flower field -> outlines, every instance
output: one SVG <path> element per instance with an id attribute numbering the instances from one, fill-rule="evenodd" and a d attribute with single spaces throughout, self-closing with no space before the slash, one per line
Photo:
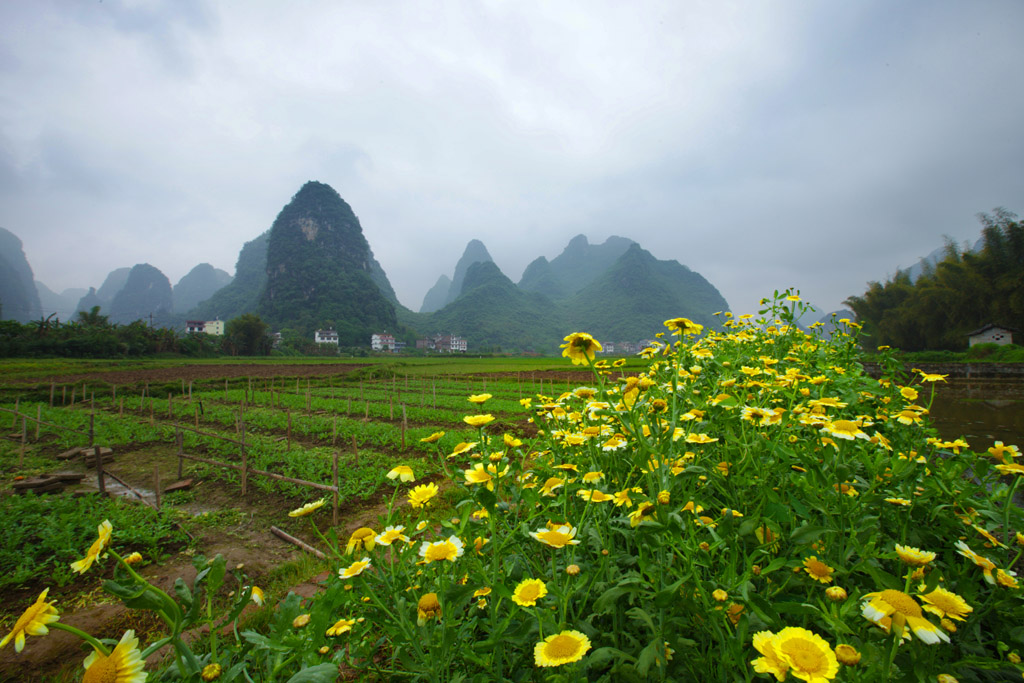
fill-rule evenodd
<path id="1" fill-rule="evenodd" d="M 356 438 L 362 467 L 374 470 L 360 487 L 389 502 L 378 523 L 339 541 L 323 533 L 324 500 L 299 500 L 291 516 L 305 519 L 333 563 L 332 579 L 310 600 L 288 595 L 264 630 L 235 632 L 189 647 L 177 636 L 199 622 L 230 624 L 257 591 L 238 576 L 234 606 L 221 616 L 201 610 L 204 581 L 229 582 L 222 559 L 173 598 L 150 587 L 121 560 L 121 531 L 101 532 L 85 556 L 98 560 L 107 549 L 122 568 L 112 590 L 128 602 L 164 616 L 177 657 L 148 680 L 334 681 L 340 673 L 367 680 L 850 681 L 1020 681 L 1024 648 L 1024 603 L 1015 570 L 1024 551 L 1024 516 L 1015 501 L 1022 473 L 1017 446 L 1000 444 L 977 453 L 964 440 L 941 441 L 927 423 L 937 375 L 896 373 L 897 364 L 883 360 L 891 374 L 876 380 L 862 373 L 853 325 L 823 341 L 788 324 L 802 309 L 798 297 L 784 293 L 767 303 L 760 318 L 724 316 L 723 331 L 705 331 L 684 318 L 667 321 L 663 345 L 646 349 L 640 371 L 623 373 L 618 362 L 597 360 L 598 342 L 582 332 L 565 337 L 565 362 L 589 370 L 587 382 L 553 388 L 511 378 L 437 385 L 418 377 L 407 391 L 401 379 L 275 392 L 268 387 L 206 389 L 171 407 L 171 422 L 189 423 L 202 396 L 201 427 L 232 435 L 242 414 L 256 464 L 323 482 L 325 453 Z M 127 421 L 127 439 L 167 438 L 167 398 L 150 404 L 137 396 L 125 403 L 126 421 L 117 419 L 112 402 L 96 416 L 97 431 Z M 147 652 L 129 631 L 117 647 L 92 646 L 128 671 Z M 51 615 L 44 595 L 20 624 L 22 636 Z M 185 437 L 187 448 L 219 448 L 194 433 Z"/>

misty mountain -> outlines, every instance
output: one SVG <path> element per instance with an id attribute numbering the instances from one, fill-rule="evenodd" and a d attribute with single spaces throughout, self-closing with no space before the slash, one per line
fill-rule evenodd
<path id="1" fill-rule="evenodd" d="M 452 282 L 447 276 L 442 274 L 434 285 L 429 289 L 424 297 L 420 310 L 421 313 L 429 313 L 441 309 L 447 303 L 448 293 L 451 290 Z"/>
<path id="2" fill-rule="evenodd" d="M 266 259 L 267 282 L 260 296 L 257 312 L 273 326 L 295 328 L 303 334 L 310 334 L 318 327 L 333 326 L 338 332 L 341 345 L 365 345 L 373 332 L 398 329 L 395 306 L 374 279 L 374 259 L 359 222 L 349 205 L 328 185 L 310 180 L 306 183 L 278 215 L 271 228 Z M 376 277 L 384 275 L 381 269 Z"/>
<path id="3" fill-rule="evenodd" d="M 87 294 L 88 290 L 80 288 L 69 288 L 64 290 L 59 294 L 51 290 L 42 282 L 36 280 L 35 284 L 39 297 L 44 317 L 54 313 L 59 320 L 66 321 L 73 319 L 75 314 L 77 305 L 81 298 Z"/>
<path id="4" fill-rule="evenodd" d="M 267 250 L 270 234 L 269 230 L 243 245 L 236 262 L 235 274 L 233 280 L 189 312 L 188 317 L 197 319 L 208 320 L 220 319 L 226 321 L 244 314 L 255 311 L 267 279 L 266 267 L 267 259 Z"/>
<path id="5" fill-rule="evenodd" d="M 702 276 L 674 260 L 659 260 L 633 242 L 611 267 L 574 295 L 563 302 L 565 319 L 571 331 L 586 331 L 600 340 L 619 341 L 636 341 L 664 331 L 663 321 L 677 317 L 685 317 L 705 326 L 716 328 L 721 324 L 714 316 L 715 312 L 728 310 L 728 305 L 717 289 Z"/>
<path id="6" fill-rule="evenodd" d="M 203 263 L 196 266 L 177 283 L 172 289 L 173 311 L 185 314 L 201 302 L 207 300 L 215 293 L 230 283 L 233 279 L 230 274 L 207 263 Z"/>
<path id="7" fill-rule="evenodd" d="M 172 311 L 173 297 L 170 281 L 160 270 L 149 264 L 143 263 L 135 266 L 131 269 L 123 287 L 114 297 L 109 309 L 109 318 L 112 323 L 127 324 L 138 320 L 153 321 L 154 326 L 167 322 Z"/>
<path id="8" fill-rule="evenodd" d="M 31 267 L 24 253 L 21 241 L 16 235 L 0 227 L 0 308 L 0 318 L 16 320 L 23 323 L 41 317 L 42 310 Z"/>
<path id="9" fill-rule="evenodd" d="M 626 238 L 611 236 L 601 245 L 591 245 L 585 235 L 580 234 L 573 238 L 558 257 L 549 262 L 542 256 L 527 266 L 518 285 L 522 290 L 542 293 L 554 300 L 564 299 L 573 295 L 587 286 L 612 266 L 635 242 Z"/>
<path id="10" fill-rule="evenodd" d="M 75 312 L 89 311 L 98 304 L 105 312 L 109 312 L 110 306 L 114 298 L 121 290 L 126 282 L 131 271 L 130 267 L 124 267 L 113 270 L 108 274 L 99 288 L 90 287 L 88 292 L 81 298 L 75 308 Z"/>
<path id="11" fill-rule="evenodd" d="M 422 334 L 454 334 L 465 337 L 471 349 L 489 346 L 538 352 L 548 351 L 560 341 L 560 311 L 550 300 L 540 294 L 522 291 L 490 260 L 473 262 L 465 271 L 461 293 L 455 301 L 433 314 L 419 316 L 417 330 Z"/>

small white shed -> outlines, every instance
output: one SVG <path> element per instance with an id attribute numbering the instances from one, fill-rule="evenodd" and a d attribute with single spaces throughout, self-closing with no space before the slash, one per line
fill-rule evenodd
<path id="1" fill-rule="evenodd" d="M 1013 343 L 1013 337 L 1014 329 L 990 323 L 979 329 L 968 333 L 969 339 L 969 346 L 972 347 L 977 344 L 990 343 L 1000 345 L 1004 345 Z"/>

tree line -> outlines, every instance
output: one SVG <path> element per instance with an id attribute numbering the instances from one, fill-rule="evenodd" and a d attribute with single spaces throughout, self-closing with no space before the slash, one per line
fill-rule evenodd
<path id="1" fill-rule="evenodd" d="M 978 217 L 983 226 L 981 248 L 976 252 L 947 240 L 944 258 L 934 265 L 925 262 L 923 273 L 913 281 L 908 271 L 901 271 L 884 283 L 870 282 L 864 295 L 850 297 L 845 302 L 856 314 L 866 336 L 864 345 L 869 348 L 887 345 L 907 351 L 936 350 L 962 351 L 967 346 L 969 333 L 990 323 L 1012 328 L 1019 334 L 1024 330 L 1024 223 L 1014 213 L 998 207 L 991 213 L 981 213 Z"/>
<path id="2" fill-rule="evenodd" d="M 140 320 L 127 324 L 111 323 L 107 316 L 101 314 L 99 305 L 87 312 L 82 310 L 72 321 L 63 322 L 51 316 L 24 324 L 9 320 L 0 321 L 0 357 L 31 357 L 44 356 L 94 358 L 128 357 L 167 354 L 194 357 L 214 357 L 222 355 L 268 355 L 272 348 L 272 341 L 268 334 L 268 325 L 254 314 L 244 314 L 227 322 L 223 337 L 204 334 L 185 334 L 169 328 L 152 327 Z"/>

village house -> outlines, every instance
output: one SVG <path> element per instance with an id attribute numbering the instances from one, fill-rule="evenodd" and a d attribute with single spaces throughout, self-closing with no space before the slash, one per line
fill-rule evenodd
<path id="1" fill-rule="evenodd" d="M 339 345 L 339 337 L 337 331 L 331 329 L 326 330 L 316 330 L 314 336 L 315 343 L 320 344 L 330 344 Z"/>
<path id="2" fill-rule="evenodd" d="M 1000 345 L 1005 345 L 1013 343 L 1013 334 L 1016 330 L 1011 328 L 990 323 L 979 329 L 968 333 L 970 347 L 980 344 L 988 343 Z"/>
<path id="3" fill-rule="evenodd" d="M 374 351 L 395 351 L 396 341 L 393 335 L 384 332 L 371 335 L 371 349 Z"/>
<path id="4" fill-rule="evenodd" d="M 218 319 L 212 321 L 190 320 L 186 321 L 186 334 L 195 333 L 203 333 L 218 336 L 224 335 L 224 322 Z"/>
<path id="5" fill-rule="evenodd" d="M 434 351 L 441 353 L 454 353 L 458 352 L 465 353 L 468 347 L 467 341 L 463 338 L 452 335 L 435 335 L 434 337 L 421 339 L 416 340 L 416 346 L 417 350 Z"/>

